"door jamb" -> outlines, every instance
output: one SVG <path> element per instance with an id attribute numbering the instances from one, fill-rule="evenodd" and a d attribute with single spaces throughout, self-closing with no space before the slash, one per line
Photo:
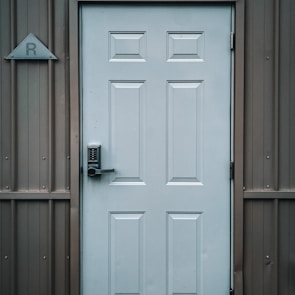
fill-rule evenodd
<path id="1" fill-rule="evenodd" d="M 169 3 L 167 2 L 176 3 L 181 0 L 131 0 L 127 1 L 119 0 L 115 1 L 105 0 L 69 0 L 68 14 L 69 28 L 69 78 L 70 100 L 70 134 L 71 168 L 70 172 L 71 188 L 70 223 L 70 295 L 80 295 L 80 170 L 80 107 L 79 72 L 79 4 L 86 3 L 97 3 L 101 2 L 110 3 Z M 235 50 L 234 57 L 235 61 L 234 70 L 234 95 L 233 150 L 234 160 L 233 207 L 233 260 L 234 284 L 235 294 L 239 295 L 243 295 L 243 205 L 244 141 L 244 49 L 245 7 L 245 0 L 188 0 L 187 3 L 211 3 L 215 4 L 230 3 L 234 5 L 235 9 Z"/>

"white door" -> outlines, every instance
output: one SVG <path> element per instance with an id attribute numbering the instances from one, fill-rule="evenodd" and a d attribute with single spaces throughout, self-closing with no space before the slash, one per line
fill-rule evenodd
<path id="1" fill-rule="evenodd" d="M 86 5 L 82 7 L 81 19 L 82 65 L 82 154 L 83 168 L 82 199 L 82 275 L 83 295 L 143 294 L 147 295 L 186 294 L 223 295 L 228 294 L 230 285 L 230 183 L 229 174 L 230 152 L 230 49 L 231 11 L 230 6 L 154 5 Z M 116 169 L 94 177 L 87 176 L 87 145 L 93 146 L 101 144 L 101 169 Z"/>

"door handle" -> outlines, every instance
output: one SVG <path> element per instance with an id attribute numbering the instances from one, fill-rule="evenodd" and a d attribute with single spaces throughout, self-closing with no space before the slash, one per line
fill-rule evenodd
<path id="1" fill-rule="evenodd" d="M 106 173 L 110 173 L 115 171 L 115 169 L 101 169 L 101 145 L 97 144 L 91 144 L 93 145 L 88 145 L 87 149 L 88 153 L 88 165 L 87 170 L 88 176 L 93 177 L 98 175 L 98 176 Z"/>
<path id="2" fill-rule="evenodd" d="M 113 172 L 116 170 L 114 169 L 99 169 L 91 167 L 88 167 L 88 176 L 92 177 L 97 175 L 101 175 L 107 173 Z"/>

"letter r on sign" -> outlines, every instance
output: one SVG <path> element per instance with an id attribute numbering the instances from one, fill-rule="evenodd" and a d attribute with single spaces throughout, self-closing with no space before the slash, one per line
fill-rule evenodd
<path id="1" fill-rule="evenodd" d="M 29 56 L 30 54 L 31 51 L 31 54 L 36 55 L 36 44 L 31 42 L 30 43 L 26 43 L 26 55 Z"/>

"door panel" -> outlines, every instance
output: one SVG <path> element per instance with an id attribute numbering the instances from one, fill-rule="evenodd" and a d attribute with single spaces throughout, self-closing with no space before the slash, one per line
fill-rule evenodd
<path id="1" fill-rule="evenodd" d="M 92 178 L 83 173 L 82 246 L 83 251 L 82 280 L 84 295 L 101 294 L 228 294 L 230 278 L 230 189 L 229 171 L 230 153 L 230 52 L 229 43 L 231 23 L 231 10 L 230 6 L 152 5 L 84 5 L 81 12 L 82 70 L 82 91 L 83 171 L 87 171 L 87 144 L 101 144 L 102 169 L 114 167 L 115 171 Z"/>

